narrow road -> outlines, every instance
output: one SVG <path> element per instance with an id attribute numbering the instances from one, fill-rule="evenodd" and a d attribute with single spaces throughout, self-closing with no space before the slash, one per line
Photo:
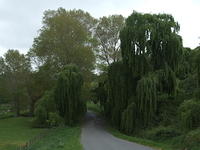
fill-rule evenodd
<path id="1" fill-rule="evenodd" d="M 113 136 L 104 129 L 103 125 L 103 121 L 99 118 L 93 113 L 92 112 L 88 112 L 86 115 L 85 122 L 82 129 L 81 142 L 83 144 L 84 150 L 152 150 L 154 149 L 145 146 L 130 142 L 117 138 Z"/>

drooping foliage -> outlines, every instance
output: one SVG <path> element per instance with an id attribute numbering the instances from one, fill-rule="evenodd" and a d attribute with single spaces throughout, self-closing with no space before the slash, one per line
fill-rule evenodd
<path id="1" fill-rule="evenodd" d="M 133 73 L 139 76 L 144 74 L 152 69 L 154 70 L 161 69 L 167 64 L 172 70 L 175 70 L 178 64 L 178 59 L 182 51 L 182 42 L 181 37 L 177 34 L 179 30 L 179 26 L 177 22 L 175 22 L 172 16 L 164 14 L 154 15 L 147 14 L 133 13 L 126 21 L 126 26 L 121 32 L 120 38 L 122 43 L 121 42 L 123 62 L 128 65 L 128 67 L 132 68 Z"/>
<path id="2" fill-rule="evenodd" d="M 81 74 L 76 66 L 72 65 L 68 65 L 59 75 L 55 90 L 55 98 L 56 106 L 60 116 L 64 118 L 66 126 L 67 125 L 72 125 L 78 122 L 80 118 L 85 111 L 85 104 L 83 100 L 81 98 L 81 90 L 83 83 L 83 79 Z"/>
<path id="3" fill-rule="evenodd" d="M 141 117 L 141 121 L 143 125 L 148 125 L 149 119 L 150 121 L 156 111 L 157 105 L 157 85 L 157 80 L 155 75 L 153 74 L 151 75 L 146 76 L 148 77 L 143 77 L 142 79 L 138 81 L 136 92 L 137 98 L 136 105 L 137 103 L 137 108 L 139 112 L 138 112 Z"/>
<path id="4" fill-rule="evenodd" d="M 49 127 L 53 125 L 54 126 L 55 126 L 59 125 L 60 121 L 60 119 L 58 119 L 56 123 L 55 120 L 52 124 L 52 120 L 53 120 L 51 113 L 55 114 L 59 117 L 57 113 L 57 112 L 54 99 L 54 92 L 53 90 L 51 91 L 46 91 L 44 95 L 38 100 L 35 107 L 36 107 L 35 110 L 34 115 L 35 113 L 35 117 L 33 121 L 33 126 L 36 127 Z M 54 115 L 53 117 L 55 118 Z"/>
<path id="5" fill-rule="evenodd" d="M 179 59 L 181 58 L 182 52 L 182 39 L 178 34 L 179 28 L 178 24 L 171 15 L 163 14 L 156 15 L 146 14 L 142 14 L 134 12 L 132 15 L 127 18 L 125 27 L 121 30 L 120 36 L 121 44 L 122 62 L 114 63 L 108 67 L 107 92 L 108 95 L 107 100 L 104 106 L 106 115 L 117 128 L 127 133 L 135 132 L 137 128 L 144 128 L 152 124 L 153 120 L 155 117 L 156 113 L 160 112 L 159 109 L 160 103 L 159 98 L 166 94 L 165 98 L 168 99 L 169 97 L 176 98 L 177 85 L 175 72 L 177 71 Z M 159 106 L 157 105 L 159 100 Z"/>
<path id="6" fill-rule="evenodd" d="M 200 127 L 200 102 L 195 99 L 190 99 L 192 100 L 187 100 L 183 102 L 180 106 L 179 111 L 180 120 L 183 128 L 188 130 L 189 129 L 194 129 Z"/>
<path id="7" fill-rule="evenodd" d="M 198 83 L 198 87 L 200 87 L 200 48 L 197 52 L 196 59 L 195 57 L 195 62 L 197 70 Z"/>
<path id="8" fill-rule="evenodd" d="M 191 74 L 193 70 L 194 72 L 194 63 L 193 65 L 191 57 L 193 52 L 190 48 L 183 48 L 183 53 L 181 58 L 180 59 L 179 65 L 177 71 L 176 70 L 176 75 L 179 79 L 183 80 L 187 78 L 190 74 L 190 72 Z"/>
<path id="9" fill-rule="evenodd" d="M 107 84 L 108 97 L 105 109 L 106 113 L 106 114 L 110 115 L 112 123 L 117 127 L 120 127 L 120 123 L 121 113 L 126 107 L 128 102 L 127 103 L 126 91 L 125 78 L 123 70 L 123 64 L 119 62 L 118 63 L 114 63 L 109 67 L 108 74 L 108 86 Z M 112 109 L 109 108 L 113 107 L 112 108 Z"/>
<path id="10" fill-rule="evenodd" d="M 165 67 L 163 69 L 159 70 L 156 72 L 158 80 L 158 85 L 159 83 L 158 87 L 160 92 L 162 93 L 166 93 L 166 94 L 175 96 L 176 94 L 176 89 L 177 85 L 175 73 L 173 71 L 169 66 L 165 65 Z"/>
<path id="11" fill-rule="evenodd" d="M 129 105 L 128 105 L 127 109 L 124 110 L 122 114 L 122 118 L 121 120 L 122 122 L 120 128 L 121 130 L 127 133 L 131 133 L 135 132 L 135 131 L 138 127 L 137 128 L 138 123 L 136 109 L 137 111 L 136 106 L 136 105 L 134 102 L 132 103 Z"/>
<path id="12" fill-rule="evenodd" d="M 196 56 L 195 61 L 197 76 L 197 87 L 198 87 L 196 91 L 196 94 L 195 94 L 198 99 L 200 99 L 200 48 L 198 48 L 196 54 L 197 52 Z"/>

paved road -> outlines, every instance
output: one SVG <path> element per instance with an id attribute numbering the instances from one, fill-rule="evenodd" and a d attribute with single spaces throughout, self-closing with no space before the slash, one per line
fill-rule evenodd
<path id="1" fill-rule="evenodd" d="M 99 118 L 93 113 L 92 112 L 88 112 L 86 115 L 85 124 L 83 125 L 81 139 L 81 143 L 83 144 L 84 150 L 152 150 L 154 149 L 145 146 L 130 142 L 117 138 L 113 136 L 109 133 L 103 128 L 103 121 Z"/>

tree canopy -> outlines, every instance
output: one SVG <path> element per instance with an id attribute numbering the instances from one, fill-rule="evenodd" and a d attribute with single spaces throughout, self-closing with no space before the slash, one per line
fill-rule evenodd
<path id="1" fill-rule="evenodd" d="M 108 75 L 107 90 L 108 95 L 107 102 L 104 104 L 106 109 L 105 109 L 107 116 L 116 127 L 125 131 L 126 132 L 133 132 L 140 128 L 146 128 L 153 120 L 155 115 L 159 110 L 160 97 L 164 95 L 169 95 L 166 97 L 171 97 L 176 98 L 176 90 L 177 86 L 175 73 L 177 69 L 182 53 L 182 39 L 178 34 L 179 28 L 178 24 L 171 15 L 163 14 L 144 14 L 133 12 L 133 14 L 127 18 L 126 23 L 120 34 L 121 45 L 122 63 L 115 63 L 109 67 Z"/>
<path id="2" fill-rule="evenodd" d="M 120 45 L 120 41 L 119 36 L 120 30 L 124 27 L 125 19 L 122 15 L 113 15 L 108 17 L 103 17 L 99 19 L 97 26 L 95 30 L 95 36 L 97 40 L 98 44 L 97 43 L 98 47 L 96 50 L 97 56 L 99 63 L 100 64 L 110 65 L 111 63 L 116 62 L 121 60 Z"/>
<path id="3" fill-rule="evenodd" d="M 57 71 L 62 68 L 66 65 L 72 63 L 77 65 L 82 71 L 87 73 L 93 69 L 94 62 L 95 60 L 93 52 L 90 43 L 88 32 L 90 28 L 86 26 L 87 17 L 90 16 L 82 11 L 67 11 L 64 9 L 60 8 L 56 11 L 49 10 L 44 13 L 43 22 L 43 27 L 41 28 L 39 36 L 36 39 L 35 37 L 33 47 L 31 50 L 33 56 L 37 57 L 39 61 L 43 64 L 50 64 L 52 70 Z M 81 16 L 85 16 L 84 20 Z"/>

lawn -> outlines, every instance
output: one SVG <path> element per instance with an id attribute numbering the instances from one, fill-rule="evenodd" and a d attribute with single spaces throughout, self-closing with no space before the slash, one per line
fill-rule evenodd
<path id="1" fill-rule="evenodd" d="M 27 141 L 43 131 L 45 129 L 31 128 L 31 118 L 20 117 L 16 118 L 0 119 L 0 150 L 16 150 L 17 146 L 18 146 L 25 143 Z"/>
<path id="2" fill-rule="evenodd" d="M 81 150 L 83 149 L 81 144 L 80 143 L 80 135 L 81 131 L 80 127 L 58 127 L 60 128 L 53 129 L 49 135 L 39 142 L 32 146 L 30 150 Z"/>
<path id="3" fill-rule="evenodd" d="M 0 150 L 16 150 L 19 145 L 23 145 L 30 139 L 36 136 L 41 133 L 46 131 L 46 129 L 34 128 L 31 127 L 31 119 L 33 118 L 18 117 L 20 118 L 16 118 L 2 119 L 0 121 Z M 79 127 L 60 127 L 58 128 L 49 130 L 48 136 L 45 137 L 37 143 L 33 144 L 30 150 L 60 150 L 82 150 L 82 145 L 81 147 L 80 140 L 81 128 Z"/>

